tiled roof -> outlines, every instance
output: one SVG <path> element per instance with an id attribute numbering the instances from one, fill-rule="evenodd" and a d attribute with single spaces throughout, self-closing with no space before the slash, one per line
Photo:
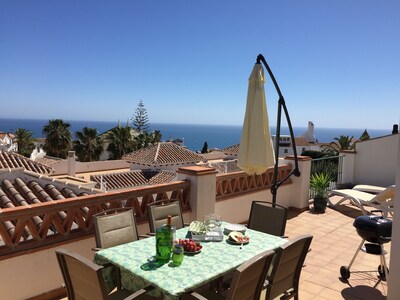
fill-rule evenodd
<path id="1" fill-rule="evenodd" d="M 0 139 L 3 139 L 7 136 L 12 139 L 16 138 L 15 137 L 15 134 L 14 134 L 10 132 L 4 132 L 0 131 Z"/>
<path id="2" fill-rule="evenodd" d="M 29 171 L 30 171 L 42 174 L 48 174 L 52 173 L 53 169 L 49 167 L 37 162 L 31 160 L 21 155 L 11 152 L 0 152 L 0 170 L 2 169 L 6 169 L 23 168 Z"/>
<path id="3" fill-rule="evenodd" d="M 63 182 L 47 176 L 20 169 L 15 169 L 10 171 L 6 170 L 0 170 L 0 208 L 10 208 L 18 206 L 22 206 L 39 203 L 92 194 L 100 191 L 81 187 L 77 185 L 69 184 L 68 185 Z"/>
<path id="4" fill-rule="evenodd" d="M 237 161 L 235 160 L 229 160 L 231 161 L 217 162 L 210 162 L 197 164 L 200 166 L 209 167 L 215 168 L 218 172 L 219 173 L 228 173 L 240 171 L 242 170 L 237 166 Z"/>
<path id="5" fill-rule="evenodd" d="M 237 144 L 230 146 L 221 150 L 223 152 L 228 155 L 235 155 L 237 156 L 239 152 L 239 148 L 240 144 Z"/>
<path id="6" fill-rule="evenodd" d="M 192 163 L 195 164 L 203 160 L 201 156 L 190 150 L 171 142 L 162 142 L 136 151 L 126 155 L 122 158 L 132 163 L 143 165 L 152 166 L 164 166 L 173 165 L 188 164 Z"/>
<path id="7" fill-rule="evenodd" d="M 296 146 L 309 146 L 311 145 L 307 140 L 306 138 L 302 137 L 297 137 L 295 138 Z M 291 144 L 290 146 L 292 146 Z"/>
<path id="8" fill-rule="evenodd" d="M 101 182 L 105 183 L 105 189 L 110 190 L 121 189 L 135 186 L 146 185 L 153 185 L 158 184 L 167 183 L 171 181 L 176 177 L 176 173 L 171 171 L 142 170 L 134 170 L 136 171 L 125 172 L 106 174 L 95 175 L 90 177 L 90 180 L 96 182 L 96 188 L 101 188 Z"/>
<path id="9" fill-rule="evenodd" d="M 62 159 L 50 157 L 48 156 L 44 156 L 46 157 L 38 158 L 35 161 L 44 165 L 49 166 L 59 163 L 63 160 Z"/>
<path id="10" fill-rule="evenodd" d="M 200 157 L 201 155 L 205 161 L 215 160 L 219 160 L 223 159 L 228 155 L 218 150 L 214 150 L 214 151 L 207 153 L 199 153 Z"/>

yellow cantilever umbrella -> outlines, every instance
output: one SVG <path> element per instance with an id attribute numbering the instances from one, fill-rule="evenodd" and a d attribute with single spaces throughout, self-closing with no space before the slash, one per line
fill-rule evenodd
<path id="1" fill-rule="evenodd" d="M 248 174 L 261 174 L 265 172 L 267 168 L 273 166 L 275 159 L 273 146 L 270 131 L 266 106 L 265 93 L 264 87 L 265 81 L 264 71 L 261 64 L 255 64 L 249 79 L 247 99 L 246 109 L 241 138 L 237 164 L 242 170 Z"/>

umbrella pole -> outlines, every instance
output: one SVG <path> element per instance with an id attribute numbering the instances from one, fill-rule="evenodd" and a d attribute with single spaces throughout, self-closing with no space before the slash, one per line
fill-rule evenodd
<path id="1" fill-rule="evenodd" d="M 298 166 L 298 159 L 293 130 L 288 111 L 285 102 L 284 98 L 276 81 L 274 76 L 265 59 L 262 54 L 258 54 L 256 63 L 259 64 L 262 62 L 267 70 L 273 82 L 277 92 L 279 96 L 278 106 L 277 121 L 276 133 L 275 144 L 275 161 L 273 177 L 271 189 L 273 206 L 275 206 L 277 198 L 277 191 L 280 185 L 290 178 L 290 176 L 294 175 L 299 178 L 300 172 Z M 288 125 L 289 130 L 292 143 L 294 158 L 295 166 L 293 170 L 284 178 L 278 182 L 278 170 L 280 138 L 281 122 L 282 108 L 283 108 Z"/>

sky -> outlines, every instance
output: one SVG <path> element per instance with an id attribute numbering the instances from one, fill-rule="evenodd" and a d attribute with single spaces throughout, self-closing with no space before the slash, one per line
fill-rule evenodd
<path id="1" fill-rule="evenodd" d="M 180 1 L 150 0 L 146 1 L 120 0 L 109 1 L 0 0 L 0 118 L 60 119 L 71 120 L 126 121 L 132 117 L 139 101 L 143 101 L 151 123 L 211 124 L 242 125 L 244 117 L 249 76 L 259 53 L 263 54 L 273 72 L 285 99 L 293 126 L 305 127 L 310 119 L 317 127 L 347 128 L 390 129 L 400 118 L 400 1 L 341 0 L 331 1 L 312 0 L 288 1 L 184 0 Z M 268 113 L 271 126 L 276 123 L 278 95 L 268 77 L 265 87 Z"/>

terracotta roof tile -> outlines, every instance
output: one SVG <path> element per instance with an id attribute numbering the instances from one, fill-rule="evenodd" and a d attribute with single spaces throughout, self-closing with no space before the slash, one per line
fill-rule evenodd
<path id="1" fill-rule="evenodd" d="M 47 176 L 24 170 L 22 169 L 4 170 L 0 170 L 0 209 L 13 208 L 19 206 L 28 206 L 32 204 L 38 204 L 43 202 L 47 202 L 91 194 L 100 192 L 100 191 L 86 188 L 76 185 L 68 184 L 68 186 L 63 182 Z M 33 222 L 37 227 L 43 222 L 42 215 L 32 217 Z M 14 231 L 17 225 L 9 221 L 2 223 L 9 230 Z M 29 228 L 25 225 L 23 236 L 25 240 L 29 239 L 31 235 Z M 65 212 L 61 211 L 56 214 L 63 222 L 67 216 Z M 58 231 L 54 228 L 50 228 L 46 234 L 50 235 Z M 80 208 L 87 214 L 89 210 L 87 207 Z"/>
<path id="2" fill-rule="evenodd" d="M 62 159 L 45 156 L 46 157 L 41 158 L 37 158 L 35 161 L 42 164 L 50 167 L 50 166 L 61 162 L 62 160 Z"/>
<path id="3" fill-rule="evenodd" d="M 201 156 L 190 150 L 171 142 L 162 142 L 136 151 L 126 155 L 122 158 L 132 163 L 151 166 L 159 166 L 174 165 L 187 164 L 191 163 L 195 164 L 203 160 Z"/>
<path id="4" fill-rule="evenodd" d="M 63 182 L 47 176 L 20 169 L 16 169 L 9 171 L 0 171 L 0 208 L 7 208 L 45 202 L 92 194 L 98 191 L 69 184 L 67 185 Z"/>
<path id="5" fill-rule="evenodd" d="M 10 169 L 21 168 L 21 167 L 29 171 L 30 171 L 42 174 L 49 174 L 53 172 L 53 169 L 40 163 L 36 162 L 25 157 L 21 155 L 11 152 L 0 152 L 0 170 L 3 169 Z"/>
<path id="6" fill-rule="evenodd" d="M 202 159 L 206 161 L 213 160 L 223 159 L 228 155 L 219 150 L 215 150 L 213 151 L 208 153 L 204 153 L 198 154 L 204 158 Z"/>
<path id="7" fill-rule="evenodd" d="M 223 152 L 228 155 L 235 155 L 237 156 L 239 152 L 239 148 L 240 144 L 237 144 L 230 146 L 221 150 Z"/>
<path id="8" fill-rule="evenodd" d="M 176 173 L 171 171 L 142 170 L 135 170 L 135 171 L 106 174 L 92 175 L 89 180 L 96 182 L 96 188 L 101 188 L 101 182 L 105 183 L 105 190 L 111 190 L 127 188 L 135 186 L 148 185 L 152 185 L 166 183 L 172 181 L 176 177 Z"/>
<path id="9" fill-rule="evenodd" d="M 235 160 L 229 160 L 231 161 L 217 162 L 210 162 L 197 164 L 200 166 L 209 167 L 215 168 L 218 172 L 219 173 L 227 173 L 241 171 L 241 170 L 237 165 L 237 161 Z"/>

